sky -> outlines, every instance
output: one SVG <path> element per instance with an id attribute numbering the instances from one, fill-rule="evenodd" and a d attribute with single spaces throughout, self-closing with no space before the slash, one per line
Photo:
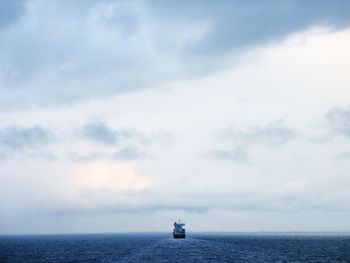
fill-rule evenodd
<path id="1" fill-rule="evenodd" d="M 203 231 L 350 231 L 350 61 L 350 1 L 159 1 L 65 1 L 42 0 L 14 1 L 0 1 L 0 234 L 90 233 L 172 231 L 172 223 L 179 218 L 186 222 L 188 232 Z"/>

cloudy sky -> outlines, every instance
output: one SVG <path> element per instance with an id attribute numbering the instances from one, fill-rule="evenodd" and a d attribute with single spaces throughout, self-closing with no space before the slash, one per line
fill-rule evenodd
<path id="1" fill-rule="evenodd" d="M 21 1 L 0 1 L 0 234 L 39 233 L 82 233 L 140 231 L 170 231 L 174 220 L 180 218 L 186 221 L 190 231 L 350 231 L 350 1 L 57 1 L 37 0 Z"/>

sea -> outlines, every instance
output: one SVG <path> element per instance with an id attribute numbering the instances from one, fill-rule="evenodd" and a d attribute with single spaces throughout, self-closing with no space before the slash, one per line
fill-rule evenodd
<path id="1" fill-rule="evenodd" d="M 268 262 L 350 262 L 350 235 L 328 234 L 255 234 L 188 234 L 187 239 L 173 239 L 170 233 L 148 233 L 146 234 L 89 234 L 55 235 L 16 235 L 0 236 L 0 262 L 31 262 L 35 263 L 50 262 L 163 262 Z"/>

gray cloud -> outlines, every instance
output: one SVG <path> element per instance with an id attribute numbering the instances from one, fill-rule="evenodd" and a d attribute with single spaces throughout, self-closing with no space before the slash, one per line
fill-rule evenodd
<path id="1" fill-rule="evenodd" d="M 75 152 L 68 152 L 66 156 L 69 160 L 81 162 L 95 160 L 105 157 L 106 154 L 105 154 L 98 152 L 86 154 L 82 154 Z"/>
<path id="2" fill-rule="evenodd" d="M 10 26 L 20 18 L 24 13 L 25 8 L 24 7 L 24 1 L 20 0 L 10 1 L 5 1 L 7 0 L 3 1 L 0 1 L 0 30 L 3 30 Z"/>
<path id="3" fill-rule="evenodd" d="M 200 5 L 195 1 L 183 1 L 185 0 L 172 3 L 164 2 L 156 2 L 155 8 L 158 15 L 162 17 L 169 17 L 174 19 L 179 17 L 184 20 L 211 21 L 211 30 L 202 39 L 187 47 L 187 54 L 218 54 L 235 49 L 253 45 L 264 42 L 283 38 L 287 34 L 315 25 L 337 28 L 345 27 L 349 26 L 350 20 L 348 16 L 350 5 L 347 1 L 339 1 L 335 3 L 331 1 L 282 1 L 244 1 L 201 1 Z"/>
<path id="4" fill-rule="evenodd" d="M 336 154 L 333 158 L 333 160 L 340 161 L 345 161 L 350 159 L 350 152 L 341 152 L 343 153 Z"/>
<path id="5" fill-rule="evenodd" d="M 117 132 L 112 129 L 104 124 L 105 123 L 96 122 L 98 123 L 90 123 L 84 126 L 82 132 L 83 136 L 93 141 L 106 144 L 115 144 L 119 138 Z"/>
<path id="6" fill-rule="evenodd" d="M 231 161 L 239 163 L 247 163 L 248 161 L 248 156 L 246 151 L 241 147 L 236 147 L 236 148 L 229 150 L 212 150 L 209 152 L 209 156 L 211 156 L 220 160 L 224 160 Z"/>
<path id="7" fill-rule="evenodd" d="M 0 26 L 8 28 L 0 32 L 0 90 L 2 94 L 0 101 L 1 108 L 5 110 L 31 105 L 42 106 L 67 103 L 142 89 L 177 79 L 182 79 L 217 70 L 227 66 L 233 57 L 227 53 L 238 55 L 248 48 L 271 41 L 280 40 L 291 33 L 314 26 L 327 26 L 335 30 L 349 26 L 350 4 L 346 1 L 306 1 L 248 1 L 178 1 L 171 3 L 167 1 L 134 2 L 128 1 L 32 1 L 25 2 L 24 7 L 21 1 L 1 1 L 1 5 L 5 5 L 0 14 Z M 15 25 L 8 27 L 14 21 L 18 21 Z"/>
<path id="8" fill-rule="evenodd" d="M 95 152 L 84 154 L 76 152 L 68 152 L 66 155 L 67 158 L 72 161 L 82 162 L 89 161 L 104 159 L 125 160 L 133 160 L 141 158 L 145 158 L 146 154 L 138 148 L 134 146 L 129 146 L 125 147 L 122 147 L 116 151 L 112 153 L 106 152 Z M 1 155 L 0 158 L 1 160 Z"/>
<path id="9" fill-rule="evenodd" d="M 113 154 L 113 158 L 116 159 L 128 160 L 132 160 L 140 158 L 145 157 L 145 154 L 135 147 L 125 147 L 127 148 L 123 148 L 117 151 Z"/>
<path id="10" fill-rule="evenodd" d="M 8 152 L 14 152 L 23 151 L 29 149 L 37 148 L 48 144 L 52 137 L 51 132 L 39 126 L 25 127 L 10 126 L 12 127 L 7 127 L 0 129 L 0 147 L 3 151 Z"/>
<path id="11" fill-rule="evenodd" d="M 260 145 L 274 148 L 285 144 L 293 138 L 295 137 L 295 132 L 286 126 L 283 120 L 279 120 L 269 123 L 265 126 L 253 126 L 246 129 L 241 130 L 230 128 L 222 132 L 221 136 L 225 141 L 229 141 L 235 145 L 232 149 L 232 147 L 224 149 L 214 149 L 208 152 L 208 155 L 216 159 L 221 160 L 232 161 L 238 163 L 244 163 L 246 164 L 250 162 L 248 153 L 251 147 L 256 145 Z"/>
<path id="12" fill-rule="evenodd" d="M 171 143 L 172 135 L 166 132 L 150 133 L 137 130 L 133 128 L 121 128 L 115 129 L 100 121 L 95 122 L 91 122 L 87 124 L 81 129 L 80 134 L 86 139 L 92 142 L 101 144 L 113 148 L 118 148 L 113 153 L 107 152 L 98 152 L 87 154 L 83 154 L 76 152 L 71 152 L 67 154 L 68 158 L 74 161 L 86 161 L 107 158 L 117 160 L 133 160 L 146 157 L 147 147 L 156 144 L 160 145 L 164 144 L 168 146 Z"/>
<path id="13" fill-rule="evenodd" d="M 350 106 L 347 106 L 343 107 L 336 107 L 331 110 L 326 114 L 326 118 L 328 122 L 329 127 L 334 131 L 337 133 L 347 137 L 350 137 Z"/>
<path id="14" fill-rule="evenodd" d="M 78 215 L 82 216 L 104 214 L 115 214 L 124 213 L 133 214 L 154 213 L 160 211 L 184 211 L 189 213 L 198 214 L 203 214 L 207 212 L 212 207 L 208 206 L 181 205 L 169 205 L 155 204 L 153 205 L 148 205 L 132 207 L 123 205 L 117 206 L 103 206 L 87 208 L 75 207 L 66 207 L 59 209 L 53 209 L 49 211 L 42 211 L 46 214 L 49 213 L 50 215 L 59 216 L 74 216 Z"/>
<path id="15" fill-rule="evenodd" d="M 4 153 L 1 153 L 0 151 L 0 160 L 4 160 L 7 159 L 8 156 Z"/>
<path id="16" fill-rule="evenodd" d="M 277 121 L 270 123 L 263 127 L 255 126 L 249 128 L 245 130 L 240 130 L 230 129 L 224 132 L 224 137 L 232 140 L 237 143 L 244 145 L 251 145 L 258 144 L 267 146 L 274 147 L 287 143 L 290 140 L 295 136 L 295 132 L 287 127 L 282 119 Z"/>
<path id="17" fill-rule="evenodd" d="M 147 145 L 160 140 L 164 140 L 169 141 L 171 136 L 168 132 L 148 133 L 137 130 L 133 128 L 123 128 L 115 129 L 102 122 L 90 122 L 83 127 L 81 133 L 84 137 L 90 140 L 98 143 L 102 143 L 108 145 L 116 145 L 119 143 L 132 142 L 143 145 Z"/>

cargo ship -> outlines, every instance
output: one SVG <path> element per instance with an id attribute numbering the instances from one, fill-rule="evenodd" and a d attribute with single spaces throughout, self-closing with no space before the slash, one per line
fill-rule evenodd
<path id="1" fill-rule="evenodd" d="M 185 228 L 183 228 L 185 225 L 185 223 L 184 223 L 179 220 L 179 221 L 174 223 L 173 237 L 176 239 L 177 238 L 185 238 L 186 236 L 185 232 Z"/>

